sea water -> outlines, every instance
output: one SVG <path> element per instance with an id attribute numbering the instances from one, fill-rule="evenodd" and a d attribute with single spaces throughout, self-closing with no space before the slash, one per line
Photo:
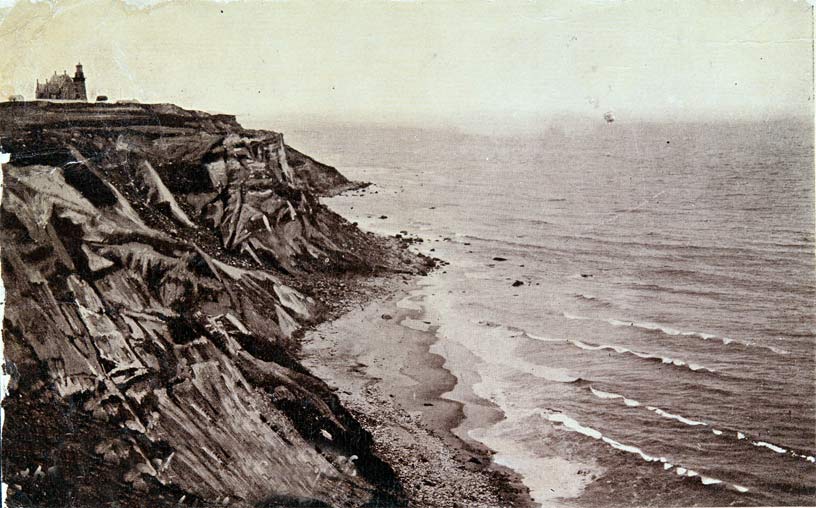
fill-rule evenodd
<path id="1" fill-rule="evenodd" d="M 781 120 L 757 123 L 601 123 L 566 132 L 555 128 L 540 136 L 492 137 L 442 131 L 364 128 L 320 129 L 288 133 L 287 142 L 337 167 L 350 178 L 374 183 L 369 189 L 323 201 L 367 230 L 393 235 L 405 231 L 424 240 L 417 249 L 451 263 L 425 279 L 416 297 L 439 327 L 433 351 L 446 357 L 445 367 L 460 379 L 478 379 L 471 389 L 482 402 L 497 406 L 504 415 L 501 421 L 458 429 L 496 451 L 496 461 L 519 471 L 536 500 L 548 506 L 679 505 L 813 505 L 816 501 L 816 404 L 814 385 L 815 320 L 813 131 L 806 122 Z"/>

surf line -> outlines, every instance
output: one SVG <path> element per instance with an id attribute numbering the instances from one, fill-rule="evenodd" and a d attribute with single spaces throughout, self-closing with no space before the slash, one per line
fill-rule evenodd
<path id="1" fill-rule="evenodd" d="M 655 323 L 620 320 L 612 318 L 606 319 L 600 319 L 583 316 L 575 315 L 565 312 L 561 312 L 565 319 L 604 322 L 616 327 L 633 327 L 653 332 L 659 332 L 671 337 L 696 337 L 705 340 L 718 340 L 725 345 L 734 344 L 746 347 L 752 347 L 766 349 L 771 351 L 777 354 L 784 355 L 790 354 L 790 352 L 772 345 L 758 344 L 745 340 L 740 340 L 703 332 L 677 330 L 667 326 Z"/>
<path id="2" fill-rule="evenodd" d="M 599 390 L 589 385 L 590 392 L 599 399 L 621 399 L 627 407 L 644 407 L 662 417 L 675 420 L 690 426 L 705 426 L 709 427 L 714 435 L 719 436 L 726 436 L 726 433 L 722 430 L 717 429 L 707 422 L 689 419 L 683 416 L 670 413 L 662 409 L 652 406 L 645 406 L 640 402 L 615 393 L 607 392 Z M 796 458 L 804 459 L 808 462 L 816 464 L 816 459 L 813 455 L 802 453 L 764 441 L 749 439 L 742 431 L 729 431 L 728 436 L 735 435 L 738 440 L 745 440 L 755 447 L 766 448 L 779 454 L 788 454 Z"/>
<path id="3" fill-rule="evenodd" d="M 741 485 L 730 483 L 726 483 L 721 480 L 703 475 L 698 472 L 673 463 L 665 457 L 657 457 L 648 454 L 636 446 L 624 444 L 606 436 L 596 429 L 581 424 L 571 417 L 561 412 L 550 412 L 538 409 L 537 413 L 542 417 L 553 423 L 561 424 L 555 427 L 562 428 L 568 431 L 572 431 L 602 442 L 617 450 L 636 455 L 646 462 L 662 464 L 664 471 L 674 470 L 675 475 L 690 478 L 698 478 L 702 484 L 707 486 L 716 485 L 721 485 L 741 493 L 747 493 L 749 489 Z"/>
<path id="4" fill-rule="evenodd" d="M 614 351 L 620 354 L 629 354 L 642 359 L 659 361 L 664 364 L 680 367 L 685 367 L 694 372 L 705 371 L 716 374 L 716 370 L 700 365 L 687 362 L 683 360 L 651 354 L 633 350 L 620 346 L 601 344 L 592 344 L 583 342 L 579 340 L 568 339 L 567 342 L 581 349 L 593 351 L 607 350 Z"/>

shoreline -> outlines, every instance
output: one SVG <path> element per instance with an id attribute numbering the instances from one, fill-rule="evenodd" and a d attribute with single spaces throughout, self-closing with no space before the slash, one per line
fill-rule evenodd
<path id="1" fill-rule="evenodd" d="M 344 405 L 373 436 L 375 453 L 392 466 L 403 485 L 411 506 L 423 507 L 498 506 L 537 507 L 518 473 L 493 461 L 491 449 L 467 437 L 467 429 L 493 423 L 504 417 L 498 408 L 482 404 L 477 415 L 464 413 L 464 403 L 442 397 L 453 390 L 476 398 L 467 384 L 463 383 L 444 367 L 446 359 L 430 350 L 438 340 L 434 333 L 436 328 L 416 301 L 420 278 L 392 274 L 362 278 L 357 282 L 363 290 L 345 302 L 345 310 L 328 316 L 326 320 L 306 330 L 301 342 L 301 362 L 313 373 L 332 387 Z"/>

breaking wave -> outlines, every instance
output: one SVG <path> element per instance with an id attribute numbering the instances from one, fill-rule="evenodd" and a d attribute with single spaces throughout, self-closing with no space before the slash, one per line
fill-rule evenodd
<path id="1" fill-rule="evenodd" d="M 568 319 L 575 320 L 580 320 L 601 321 L 617 327 L 633 327 L 651 332 L 655 332 L 674 337 L 680 336 L 685 337 L 695 337 L 704 340 L 717 340 L 721 342 L 725 345 L 736 344 L 747 347 L 754 347 L 767 349 L 777 354 L 791 354 L 786 350 L 768 345 L 752 343 L 752 342 L 719 336 L 715 334 L 693 331 L 678 330 L 665 325 L 649 322 L 640 322 L 619 320 L 614 318 L 604 319 L 598 319 L 570 314 L 564 311 L 563 316 Z"/>
<path id="2" fill-rule="evenodd" d="M 676 464 L 668 458 L 651 455 L 636 446 L 625 444 L 604 435 L 596 429 L 581 424 L 571 417 L 561 412 L 538 411 L 539 415 L 553 423 L 559 423 L 565 430 L 576 432 L 601 442 L 617 450 L 638 456 L 646 462 L 661 464 L 664 471 L 674 470 L 675 475 L 691 478 L 698 478 L 704 486 L 723 485 L 736 491 L 742 493 L 748 492 L 748 488 L 735 484 L 730 484 L 715 478 L 706 476 L 694 470 Z"/>
<path id="3" fill-rule="evenodd" d="M 793 457 L 802 459 L 812 463 L 816 463 L 816 457 L 806 452 L 802 453 L 771 443 L 765 441 L 749 439 L 746 434 L 740 431 L 728 431 L 727 433 L 719 429 L 713 428 L 711 423 L 699 420 L 695 420 L 676 414 L 671 413 L 662 409 L 653 406 L 645 405 L 640 402 L 615 393 L 602 391 L 589 385 L 590 392 L 598 398 L 610 400 L 621 399 L 627 407 L 642 407 L 664 418 L 675 420 L 689 426 L 703 426 L 711 428 L 712 433 L 717 436 L 734 437 L 739 441 L 745 440 L 755 447 L 766 448 L 778 454 L 787 454 Z"/>
<path id="4" fill-rule="evenodd" d="M 685 367 L 694 372 L 705 371 L 716 374 L 715 370 L 698 364 L 686 362 L 685 360 L 651 354 L 629 349 L 621 346 L 602 344 L 591 344 L 577 340 L 569 339 L 567 342 L 581 349 L 592 351 L 607 350 L 616 352 L 620 354 L 629 354 L 645 360 L 658 361 L 663 364 L 671 365 L 679 367 Z"/>

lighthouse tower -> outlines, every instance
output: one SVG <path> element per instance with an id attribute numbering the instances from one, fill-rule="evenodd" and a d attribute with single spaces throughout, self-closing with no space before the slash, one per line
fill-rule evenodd
<path id="1" fill-rule="evenodd" d="M 78 63 L 76 66 L 76 71 L 73 79 L 75 94 L 75 99 L 78 100 L 86 101 L 87 97 L 85 81 L 85 76 L 83 70 L 82 64 Z"/>

